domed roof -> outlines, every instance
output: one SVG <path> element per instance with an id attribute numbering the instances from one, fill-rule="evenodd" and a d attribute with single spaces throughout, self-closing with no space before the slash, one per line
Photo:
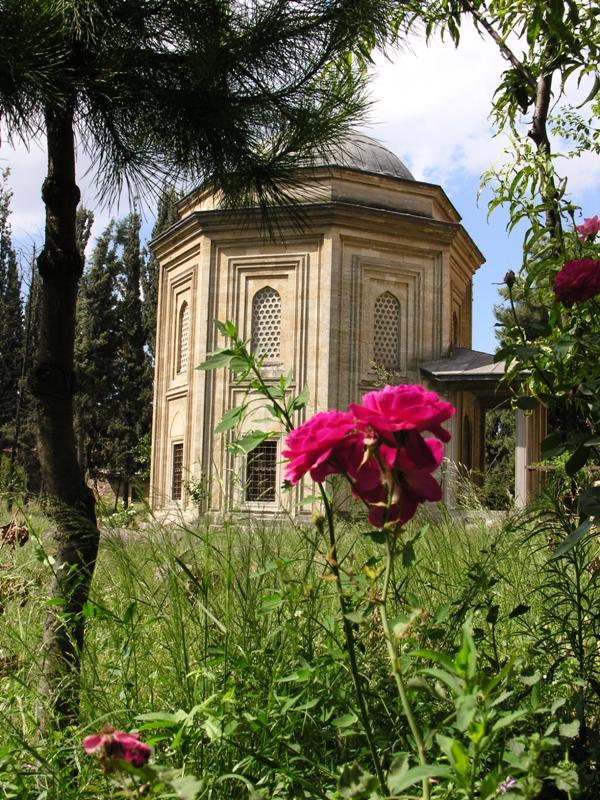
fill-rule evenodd
<path id="1" fill-rule="evenodd" d="M 375 139 L 362 133 L 352 131 L 337 142 L 331 145 L 327 153 L 317 155 L 311 166 L 319 166 L 340 167 L 401 178 L 407 180 L 416 180 L 412 174 L 399 158 Z"/>

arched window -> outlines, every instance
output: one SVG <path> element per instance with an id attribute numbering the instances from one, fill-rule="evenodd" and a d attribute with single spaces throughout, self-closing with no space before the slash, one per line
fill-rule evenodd
<path id="1" fill-rule="evenodd" d="M 190 326 L 189 315 L 189 307 L 186 301 L 181 306 L 178 319 L 177 342 L 176 365 L 176 374 L 186 373 L 188 365 L 189 341 L 189 330 Z"/>
<path id="2" fill-rule="evenodd" d="M 271 287 L 266 286 L 254 295 L 252 303 L 252 329 L 251 333 L 252 351 L 267 362 L 278 360 L 280 356 L 281 318 L 281 298 L 278 292 Z"/>
<path id="3" fill-rule="evenodd" d="M 374 310 L 374 362 L 379 366 L 389 369 L 399 369 L 401 364 L 400 341 L 401 308 L 398 300 L 391 292 L 387 291 L 376 298 Z"/>

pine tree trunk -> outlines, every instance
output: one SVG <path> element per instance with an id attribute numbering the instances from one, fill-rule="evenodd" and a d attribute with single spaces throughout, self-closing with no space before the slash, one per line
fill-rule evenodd
<path id="1" fill-rule="evenodd" d="M 52 603 L 46 619 L 43 642 L 41 691 L 46 703 L 41 726 L 47 730 L 50 726 L 64 727 L 77 719 L 79 700 L 79 676 L 84 630 L 83 606 L 87 600 L 99 543 L 93 495 L 86 485 L 78 462 L 73 423 L 74 355 L 74 340 L 77 287 L 82 270 L 82 258 L 76 241 L 76 210 L 80 193 L 75 180 L 75 158 L 72 108 L 46 109 L 48 160 L 48 174 L 43 186 L 42 194 L 46 209 L 45 245 L 37 262 L 41 281 L 41 316 L 37 355 L 31 381 L 36 402 L 38 446 L 43 482 L 48 503 L 48 511 L 55 524 L 56 548 L 51 596 Z"/>

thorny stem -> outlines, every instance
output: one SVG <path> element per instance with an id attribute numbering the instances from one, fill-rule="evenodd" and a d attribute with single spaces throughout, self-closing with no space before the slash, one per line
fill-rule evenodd
<path id="1" fill-rule="evenodd" d="M 387 616 L 386 605 L 388 596 L 394 557 L 394 547 L 397 531 L 386 536 L 386 563 L 383 588 L 379 610 L 393 675 L 395 680 L 402 707 L 416 745 L 419 762 L 424 767 L 427 763 L 423 739 L 412 710 L 400 669 L 398 656 Z M 422 782 L 422 800 L 429 800 L 430 796 L 429 778 L 424 778 Z"/>
<path id="2" fill-rule="evenodd" d="M 386 797 L 388 794 L 383 771 L 375 743 L 366 699 L 363 691 L 357 662 L 354 636 L 351 624 L 347 618 L 348 608 L 341 583 L 335 532 L 335 525 L 332 507 L 322 482 L 318 484 L 326 515 L 329 543 L 329 554 L 328 563 L 334 576 L 342 615 L 342 622 L 347 652 L 360 716 L 381 793 Z M 286 408 L 279 403 L 271 396 L 259 370 L 250 356 L 245 352 L 252 371 L 261 385 L 265 388 L 274 407 L 278 409 L 287 431 L 290 432 L 294 427 L 291 417 Z"/>
<path id="3" fill-rule="evenodd" d="M 347 619 L 348 607 L 341 583 L 339 565 L 337 554 L 337 544 L 335 534 L 335 526 L 332 507 L 323 485 L 319 483 L 318 485 L 325 509 L 329 541 L 329 557 L 328 562 L 334 576 L 342 615 L 343 628 L 350 667 L 360 714 L 380 790 L 384 795 L 388 795 L 382 767 L 376 748 L 367 705 L 362 686 L 358 669 L 354 637 L 350 621 Z"/>

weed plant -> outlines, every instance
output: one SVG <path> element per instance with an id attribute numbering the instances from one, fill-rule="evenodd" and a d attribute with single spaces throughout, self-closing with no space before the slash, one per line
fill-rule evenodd
<path id="1" fill-rule="evenodd" d="M 112 798 L 111 788 L 92 760 L 81 755 L 80 739 L 108 722 L 121 730 L 138 729 L 155 750 L 155 761 L 202 778 L 200 797 L 334 798 L 341 764 L 368 761 L 346 659 L 334 585 L 326 577 L 327 546 L 313 526 L 260 522 L 165 526 L 152 519 L 141 529 L 113 527 L 109 516 L 103 530 L 100 557 L 87 612 L 88 624 L 81 692 L 81 727 L 50 741 L 38 737 L 39 644 L 46 603 L 45 589 L 52 565 L 45 520 L 39 515 L 28 517 L 32 538 L 23 548 L 0 550 L 0 798 Z M 588 765 L 598 713 L 594 698 L 596 661 L 589 635 L 585 637 L 583 667 L 576 626 L 589 626 L 598 594 L 597 582 L 582 562 L 579 574 L 584 582 L 574 588 L 560 571 L 558 562 L 550 562 L 545 528 L 530 521 L 526 536 L 522 519 L 488 527 L 484 522 L 466 525 L 444 513 L 432 519 L 423 514 L 407 528 L 404 569 L 392 580 L 390 613 L 400 622 L 403 651 L 417 647 L 450 651 L 458 645 L 464 620 L 470 616 L 482 668 L 492 675 L 518 656 L 518 694 L 524 698 L 535 689 L 553 700 L 564 697 L 565 719 L 572 709 L 583 722 Z M 381 569 L 381 554 L 364 533 L 364 521 L 338 522 L 345 586 L 357 616 L 356 633 L 362 679 L 369 702 L 378 749 L 387 768 L 396 754 L 409 750 L 408 733 L 397 708 L 375 605 L 367 609 L 364 600 L 368 576 Z M 416 668 L 405 663 L 421 717 L 434 726 L 442 709 L 434 698 L 420 691 Z M 575 597 L 587 604 L 583 619 Z"/>

